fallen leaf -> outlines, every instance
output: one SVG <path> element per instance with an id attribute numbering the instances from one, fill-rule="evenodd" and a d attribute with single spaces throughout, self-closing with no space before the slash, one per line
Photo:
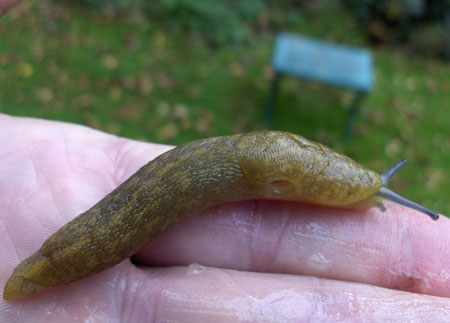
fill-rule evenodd
<path id="1" fill-rule="evenodd" d="M 134 52 L 138 50 L 140 47 L 140 39 L 136 36 L 134 32 L 130 31 L 129 30 L 127 34 L 125 37 L 124 42 L 125 46 L 130 52 Z"/>
<path id="2" fill-rule="evenodd" d="M 119 64 L 119 61 L 117 57 L 113 55 L 109 54 L 102 56 L 102 64 L 106 69 L 113 70 L 117 68 Z"/>
<path id="3" fill-rule="evenodd" d="M 169 90 L 173 87 L 173 83 L 172 81 L 165 72 L 161 71 L 159 71 L 156 76 L 157 80 L 157 85 L 161 88 L 165 90 Z"/>
<path id="4" fill-rule="evenodd" d="M 120 132 L 121 128 L 120 124 L 116 122 L 109 122 L 106 126 L 105 130 L 109 133 L 114 134 L 118 134 Z"/>
<path id="5" fill-rule="evenodd" d="M 410 91 L 414 91 L 416 89 L 417 85 L 417 83 L 414 77 L 408 77 L 406 80 L 406 88 Z"/>
<path id="6" fill-rule="evenodd" d="M 95 116 L 91 114 L 85 114 L 85 121 L 88 126 L 93 128 L 101 130 L 101 124 L 98 118 Z"/>
<path id="7" fill-rule="evenodd" d="M 162 101 L 158 103 L 156 109 L 156 115 L 157 115 L 159 119 L 163 119 L 167 117 L 169 115 L 170 111 L 170 107 L 168 103 L 164 101 Z"/>
<path id="8" fill-rule="evenodd" d="M 1 54 L 0 55 L 0 66 L 4 66 L 4 65 L 8 64 L 9 60 L 7 55 Z"/>
<path id="9" fill-rule="evenodd" d="M 373 124 L 381 126 L 382 125 L 386 123 L 386 120 L 384 112 L 385 111 L 373 109 L 369 109 L 367 113 L 368 119 L 373 122 Z"/>
<path id="10" fill-rule="evenodd" d="M 37 100 L 43 103 L 47 103 L 51 101 L 54 97 L 53 93 L 51 89 L 46 87 L 40 87 L 35 90 L 35 96 Z"/>
<path id="11" fill-rule="evenodd" d="M 160 50 L 164 49 L 166 42 L 166 38 L 165 34 L 159 31 L 155 33 L 153 37 L 153 42 L 155 46 L 158 50 Z"/>
<path id="12" fill-rule="evenodd" d="M 59 84 L 63 84 L 67 82 L 69 79 L 70 78 L 69 73 L 68 73 L 65 71 L 60 71 L 57 76 L 57 81 Z"/>
<path id="13" fill-rule="evenodd" d="M 83 93 L 79 95 L 74 99 L 73 104 L 74 108 L 80 110 L 85 110 L 90 109 L 94 107 L 96 102 L 96 98 L 93 94 L 89 93 Z"/>
<path id="14" fill-rule="evenodd" d="M 26 62 L 20 62 L 17 67 L 18 73 L 20 77 L 27 78 L 31 77 L 34 73 L 34 69 L 32 65 Z"/>
<path id="15" fill-rule="evenodd" d="M 242 65 L 237 62 L 232 62 L 229 66 L 230 71 L 232 76 L 239 79 L 243 77 L 244 75 L 244 70 L 242 66 Z"/>
<path id="16" fill-rule="evenodd" d="M 167 140 L 175 137 L 178 133 L 178 129 L 175 124 L 176 123 L 170 122 L 158 130 L 157 134 L 160 139 L 163 140 Z"/>
<path id="17" fill-rule="evenodd" d="M 354 99 L 355 95 L 355 94 L 350 91 L 343 91 L 342 95 L 340 95 L 340 104 L 344 107 L 349 108 Z"/>
<path id="18" fill-rule="evenodd" d="M 180 125 L 183 130 L 187 130 L 191 128 L 192 126 L 192 120 L 190 118 L 186 118 L 181 121 Z"/>
<path id="19" fill-rule="evenodd" d="M 399 139 L 394 139 L 387 143 L 387 144 L 385 147 L 386 154 L 390 157 L 395 157 L 399 152 L 401 147 L 401 143 Z"/>
<path id="20" fill-rule="evenodd" d="M 426 79 L 426 86 L 427 90 L 434 93 L 437 89 L 438 88 L 437 83 L 432 77 L 430 77 Z"/>
<path id="21" fill-rule="evenodd" d="M 189 94 L 191 98 L 198 98 L 202 93 L 201 87 L 196 85 L 192 85 L 188 87 L 188 94 Z"/>
<path id="22" fill-rule="evenodd" d="M 140 93 L 144 94 L 148 94 L 152 92 L 153 88 L 153 82 L 149 75 L 145 75 L 147 74 L 143 75 L 139 78 L 138 85 Z"/>
<path id="23" fill-rule="evenodd" d="M 45 56 L 45 55 L 41 42 L 38 42 L 33 45 L 31 50 L 34 57 L 38 60 L 42 60 Z"/>
<path id="24" fill-rule="evenodd" d="M 442 171 L 438 169 L 430 169 L 427 173 L 426 179 L 427 177 L 426 187 L 428 190 L 432 190 L 437 189 L 445 177 L 445 173 Z"/>
<path id="25" fill-rule="evenodd" d="M 189 118 L 189 112 L 187 108 L 184 104 L 179 103 L 175 105 L 173 115 L 175 118 L 183 120 Z"/>
<path id="26" fill-rule="evenodd" d="M 265 64 L 263 68 L 263 74 L 264 76 L 267 80 L 272 79 L 273 75 L 274 77 L 274 72 L 271 65 L 269 64 Z"/>
<path id="27" fill-rule="evenodd" d="M 123 106 L 117 111 L 116 116 L 120 119 L 127 121 L 136 122 L 142 119 L 143 114 L 145 110 L 146 105 L 144 102 L 138 101 L 133 101 Z"/>
<path id="28" fill-rule="evenodd" d="M 211 113 L 205 113 L 207 114 L 203 116 L 197 121 L 196 126 L 196 131 L 201 134 L 205 134 L 209 132 L 211 130 L 213 121 L 213 115 L 212 117 Z"/>
<path id="29" fill-rule="evenodd" d="M 236 134 L 243 133 L 247 131 L 248 131 L 248 126 L 243 122 L 237 122 L 234 126 L 232 132 L 232 133 Z"/>
<path id="30" fill-rule="evenodd" d="M 121 98 L 122 94 L 122 90 L 120 86 L 114 85 L 109 90 L 110 97 L 113 101 L 117 101 Z"/>
<path id="31" fill-rule="evenodd" d="M 129 89 L 135 89 L 137 84 L 137 79 L 131 76 L 124 76 L 122 80 L 122 85 L 123 83 L 124 88 Z"/>
<path id="32" fill-rule="evenodd" d="M 86 75 L 82 75 L 78 80 L 78 86 L 80 90 L 84 91 L 88 91 L 91 87 L 91 83 L 89 77 Z"/>

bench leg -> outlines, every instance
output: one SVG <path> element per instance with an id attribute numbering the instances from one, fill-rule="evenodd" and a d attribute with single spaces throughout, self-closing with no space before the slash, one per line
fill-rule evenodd
<path id="1" fill-rule="evenodd" d="M 360 108 L 362 99 L 365 95 L 365 93 L 361 92 L 357 92 L 354 97 L 351 105 L 348 114 L 344 131 L 344 143 L 349 144 L 351 141 L 353 133 L 354 124 L 355 120 Z"/>
<path id="2" fill-rule="evenodd" d="M 274 78 L 272 81 L 271 88 L 268 101 L 265 107 L 265 109 L 263 119 L 264 124 L 269 128 L 271 128 L 273 121 L 274 109 L 275 111 L 279 88 L 280 83 L 282 75 L 278 73 L 275 73 Z"/>

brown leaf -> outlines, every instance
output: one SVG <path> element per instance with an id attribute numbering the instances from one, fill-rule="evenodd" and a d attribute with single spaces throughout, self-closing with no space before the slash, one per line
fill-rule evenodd
<path id="1" fill-rule="evenodd" d="M 406 80 L 406 87 L 409 91 L 413 91 L 416 90 L 417 86 L 417 83 L 415 78 L 413 77 L 408 77 Z"/>
<path id="2" fill-rule="evenodd" d="M 197 121 L 196 126 L 196 131 L 201 134 L 205 134 L 209 132 L 211 130 L 213 121 L 213 117 L 211 113 L 207 113 L 207 114 L 203 116 Z"/>
<path id="3" fill-rule="evenodd" d="M 160 139 L 162 140 L 166 140 L 170 139 L 174 137 L 178 134 L 178 129 L 175 124 L 176 123 L 170 122 L 158 130 L 157 134 Z"/>
<path id="4" fill-rule="evenodd" d="M 232 62 L 229 66 L 230 71 L 232 76 L 239 79 L 243 77 L 244 75 L 244 70 L 242 66 L 242 65 L 237 62 Z"/>
<path id="5" fill-rule="evenodd" d="M 192 120 L 190 118 L 186 118 L 181 121 L 180 125 L 183 130 L 187 130 L 191 128 L 192 126 Z"/>
<path id="6" fill-rule="evenodd" d="M 108 133 L 117 134 L 120 132 L 121 128 L 120 124 L 116 122 L 110 122 L 106 125 L 106 129 L 105 129 Z"/>
<path id="7" fill-rule="evenodd" d="M 84 91 L 88 91 L 90 89 L 91 85 L 91 83 L 87 75 L 82 75 L 78 80 L 78 86 L 80 90 Z"/>
<path id="8" fill-rule="evenodd" d="M 129 89 L 135 89 L 137 84 L 137 79 L 131 76 L 124 76 L 122 80 L 122 85 L 123 83 L 124 88 Z"/>
<path id="9" fill-rule="evenodd" d="M 427 90 L 434 93 L 438 88 L 437 83 L 434 79 L 433 77 L 430 77 L 426 79 L 426 86 Z"/>
<path id="10" fill-rule="evenodd" d="M 269 64 L 265 64 L 263 68 L 263 74 L 266 80 L 267 80 L 271 79 L 274 75 L 274 72 L 271 65 Z"/>
<path id="11" fill-rule="evenodd" d="M 82 110 L 90 109 L 94 107 L 96 102 L 96 98 L 93 94 L 89 93 L 82 93 L 75 98 L 73 102 L 73 105 L 75 109 Z"/>
<path id="12" fill-rule="evenodd" d="M 445 177 L 445 173 L 441 170 L 437 169 L 428 169 L 426 179 L 427 177 L 426 187 L 427 189 L 432 190 L 437 189 Z"/>
<path id="13" fill-rule="evenodd" d="M 242 133 L 248 131 L 248 128 L 246 123 L 242 122 L 237 122 L 234 126 L 232 132 L 232 133 L 237 134 Z"/>
<path id="14" fill-rule="evenodd" d="M 120 119 L 127 121 L 136 122 L 142 119 L 143 113 L 144 115 L 146 105 L 144 102 L 140 101 L 133 101 L 123 106 L 117 111 L 116 116 Z"/>
<path id="15" fill-rule="evenodd" d="M 95 116 L 91 114 L 85 114 L 85 121 L 88 126 L 97 129 L 101 129 L 101 124 L 98 118 Z"/>
<path id="16" fill-rule="evenodd" d="M 385 147 L 386 154 L 390 157 L 394 157 L 397 156 L 399 152 L 401 147 L 401 143 L 399 139 L 394 139 L 389 142 L 388 143 Z"/>
<path id="17" fill-rule="evenodd" d="M 156 114 L 159 119 L 163 119 L 167 117 L 169 115 L 170 111 L 170 107 L 168 103 L 164 101 L 162 101 L 158 103 L 156 109 Z"/>
<path id="18" fill-rule="evenodd" d="M 136 36 L 134 32 L 130 31 L 129 30 L 127 34 L 125 37 L 124 42 L 125 46 L 130 52 L 134 52 L 138 50 L 139 49 L 141 45 L 140 43 L 140 39 Z"/>
<path id="19" fill-rule="evenodd" d="M 165 90 L 170 90 L 173 86 L 173 82 L 165 72 L 161 71 L 159 71 L 156 76 L 157 82 L 157 86 Z"/>
<path id="20" fill-rule="evenodd" d="M 109 54 L 102 56 L 102 65 L 107 69 L 112 70 L 116 69 L 119 65 L 119 61 L 117 57 L 113 55 Z"/>
<path id="21" fill-rule="evenodd" d="M 40 87 L 35 90 L 35 96 L 37 100 L 43 103 L 47 103 L 51 101 L 54 97 L 52 90 L 53 89 L 51 89 L 47 87 Z"/>
<path id="22" fill-rule="evenodd" d="M 161 50 L 164 49 L 166 42 L 166 37 L 164 33 L 160 32 L 156 32 L 153 37 L 153 42 L 157 50 Z"/>
<path id="23" fill-rule="evenodd" d="M 27 62 L 22 62 L 17 65 L 17 69 L 19 76 L 23 78 L 27 78 L 31 77 L 34 73 L 34 69 L 32 65 Z"/>
<path id="24" fill-rule="evenodd" d="M 31 50 L 33 55 L 37 60 L 41 60 L 45 57 L 45 53 L 43 48 L 41 42 L 38 42 L 33 45 Z"/>
<path id="25" fill-rule="evenodd" d="M 118 101 L 122 96 L 122 88 L 120 86 L 114 85 L 109 90 L 110 98 L 114 101 Z"/>
<path id="26" fill-rule="evenodd" d="M 196 85 L 192 85 L 188 87 L 188 94 L 189 94 L 191 98 L 198 98 L 202 93 L 201 87 Z"/>
<path id="27" fill-rule="evenodd" d="M 189 111 L 187 107 L 183 104 L 179 103 L 175 105 L 173 115 L 175 118 L 183 120 L 189 118 Z"/>
<path id="28" fill-rule="evenodd" d="M 152 92 L 153 88 L 153 82 L 150 76 L 151 75 L 145 74 L 139 78 L 138 85 L 140 93 L 144 94 L 148 94 Z"/>

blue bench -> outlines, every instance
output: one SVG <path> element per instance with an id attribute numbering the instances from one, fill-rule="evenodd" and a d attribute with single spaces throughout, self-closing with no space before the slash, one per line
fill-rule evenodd
<path id="1" fill-rule="evenodd" d="M 308 79 L 339 87 L 355 90 L 355 95 L 348 114 L 344 135 L 345 139 L 349 140 L 355 118 L 359 108 L 362 97 L 371 91 L 374 85 L 373 70 L 373 61 L 371 53 L 366 50 L 352 47 L 333 44 L 287 33 L 282 33 L 277 37 L 273 55 L 272 66 L 275 72 L 271 92 L 265 113 L 265 121 L 271 123 L 273 119 L 273 115 L 279 90 L 281 78 L 285 75 L 299 78 Z"/>

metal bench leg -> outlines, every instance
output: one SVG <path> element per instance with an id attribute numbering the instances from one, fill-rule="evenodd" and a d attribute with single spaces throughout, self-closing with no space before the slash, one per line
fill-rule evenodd
<path id="1" fill-rule="evenodd" d="M 271 128 L 273 121 L 274 110 L 275 110 L 279 90 L 279 86 L 281 79 L 282 75 L 276 72 L 272 81 L 270 95 L 269 93 L 269 98 L 265 108 L 263 119 L 264 124 L 269 128 Z"/>
<path id="2" fill-rule="evenodd" d="M 365 93 L 361 92 L 356 92 L 349 110 L 348 114 L 344 131 L 344 137 L 343 139 L 345 144 L 349 144 L 352 138 L 353 133 L 353 129 L 355 120 L 360 108 L 362 99 L 365 95 Z"/>

